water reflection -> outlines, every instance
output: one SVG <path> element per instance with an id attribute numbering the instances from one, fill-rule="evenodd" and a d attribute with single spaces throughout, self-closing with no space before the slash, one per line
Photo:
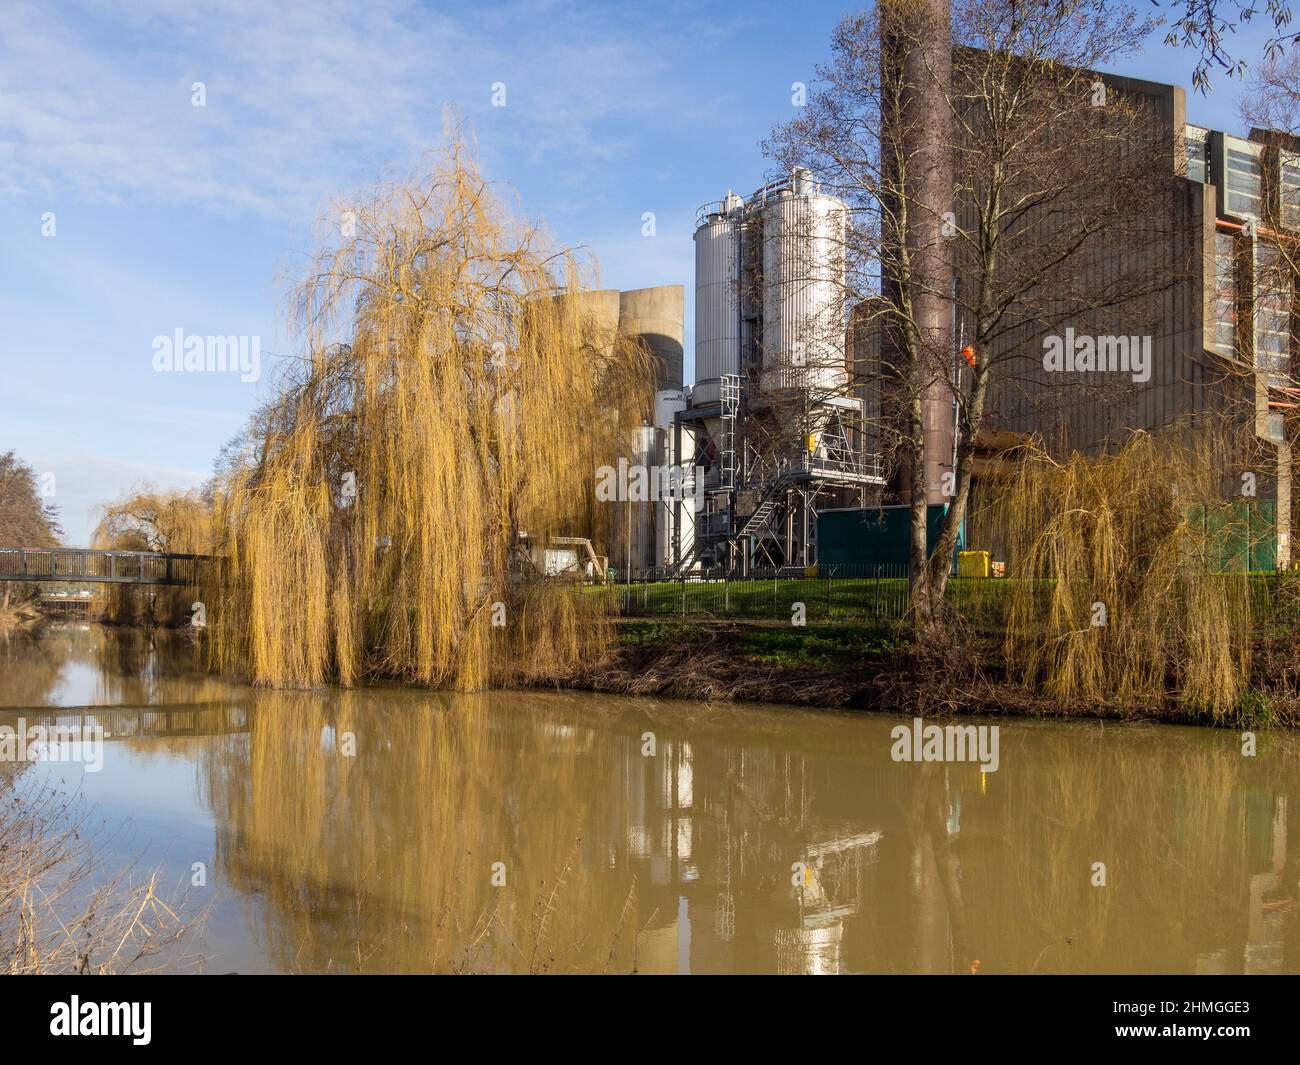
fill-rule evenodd
<path id="1" fill-rule="evenodd" d="M 227 929 L 239 928 L 252 947 L 235 950 L 235 932 L 208 935 L 212 959 L 285 971 L 1002 972 L 1300 972 L 1297 916 L 1296 737 L 1266 736 L 1256 758 L 1242 758 L 1236 734 L 1154 727 L 1042 723 L 1003 723 L 1001 768 L 986 776 L 970 765 L 898 764 L 889 759 L 891 719 L 558 694 L 443 695 L 399 690 L 254 692 L 195 675 L 183 649 L 125 643 L 89 630 L 5 654 L 0 703 L 38 707 L 38 677 L 63 676 L 59 655 L 100 671 L 103 694 L 123 708 L 91 712 L 112 727 L 103 784 L 87 776 L 86 793 L 112 795 L 114 773 L 137 785 L 120 807 L 133 815 L 196 804 L 175 816 L 207 818 Z M 160 751 L 190 767 L 191 796 L 151 761 Z M 1092 886 L 1094 863 L 1105 863 L 1106 887 Z"/>

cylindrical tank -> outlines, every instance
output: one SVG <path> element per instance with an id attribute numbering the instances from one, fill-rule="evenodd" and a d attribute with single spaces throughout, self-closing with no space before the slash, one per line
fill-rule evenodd
<path id="1" fill-rule="evenodd" d="M 696 435 L 692 429 L 683 426 L 680 432 L 680 447 L 675 447 L 676 431 L 670 428 L 662 434 L 663 444 L 661 450 L 665 465 L 684 467 L 689 471 L 683 498 L 659 500 L 656 504 L 655 523 L 656 545 L 656 565 L 663 567 L 673 566 L 677 560 L 673 550 L 674 531 L 680 527 L 678 552 L 685 554 L 694 543 L 697 487 L 695 483 L 694 466 Z"/>
<path id="2" fill-rule="evenodd" d="M 739 307 L 739 226 L 737 198 L 729 195 L 728 200 L 708 210 L 694 234 L 696 257 L 695 348 L 696 353 L 695 382 L 692 399 L 695 405 L 703 406 L 718 402 L 720 395 L 719 378 L 724 374 L 738 374 L 740 365 Z"/>
<path id="3" fill-rule="evenodd" d="M 767 389 L 805 388 L 825 394 L 842 389 L 848 380 L 844 367 L 844 251 L 846 209 L 841 200 L 817 192 L 805 176 L 797 172 L 789 187 L 776 191 L 763 209 L 763 285 L 762 388 Z"/>
<path id="4" fill-rule="evenodd" d="M 619 328 L 621 295 L 617 289 L 605 290 L 582 290 L 566 292 L 554 297 L 565 317 L 566 327 L 581 331 L 587 341 L 600 350 L 608 352 L 612 349 Z"/>
<path id="5" fill-rule="evenodd" d="M 662 430 L 672 430 L 676 413 L 687 408 L 687 395 L 681 388 L 670 388 L 656 392 L 655 399 L 655 428 Z"/>
<path id="6" fill-rule="evenodd" d="M 618 332 L 624 336 L 637 337 L 644 341 L 657 361 L 656 388 L 661 389 L 681 389 L 683 382 L 684 318 L 684 288 L 680 284 L 622 291 L 618 311 Z"/>
<path id="7" fill-rule="evenodd" d="M 630 555 L 625 564 L 629 573 L 639 573 L 654 565 L 653 501 L 632 503 L 629 507 L 630 528 Z M 645 426 L 638 431 L 633 460 L 647 470 L 656 463 L 656 432 L 653 426 Z"/>

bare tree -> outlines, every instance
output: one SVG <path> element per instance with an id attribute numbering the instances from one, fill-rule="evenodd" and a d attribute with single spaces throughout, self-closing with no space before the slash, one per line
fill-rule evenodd
<path id="1" fill-rule="evenodd" d="M 833 54 L 803 116 L 775 130 L 768 149 L 785 164 L 813 169 L 856 208 L 847 246 L 855 323 L 879 331 L 881 354 L 875 375 L 884 394 L 882 427 L 902 495 L 912 506 L 912 596 L 918 632 L 941 628 L 941 606 L 957 537 L 968 510 L 976 450 L 994 400 L 1005 402 L 1022 377 L 1038 395 L 1077 400 L 1079 383 L 1043 378 L 1043 337 L 1066 327 L 1117 334 L 1150 333 L 1156 313 L 1154 296 L 1187 273 L 1154 228 L 1169 215 L 1176 173 L 1174 137 L 1137 95 L 1118 92 L 1093 72 L 1140 42 L 1153 26 L 1130 10 L 1091 0 L 1029 6 L 1009 0 L 966 0 L 955 7 L 948 65 L 934 54 L 936 5 L 882 4 L 874 14 L 850 16 L 835 31 Z M 927 541 L 927 503 L 948 502 L 934 550 Z M 1132 391 L 1135 383 L 1110 374 L 1096 389 Z M 1162 254 L 1125 255 L 1135 241 L 1160 247 Z"/>
<path id="2" fill-rule="evenodd" d="M 1246 62 L 1233 55 L 1230 40 L 1240 26 L 1258 21 L 1271 23 L 1276 33 L 1265 44 L 1265 60 L 1276 61 L 1289 49 L 1300 45 L 1300 33 L 1291 30 L 1292 16 L 1288 0 L 1152 0 L 1153 6 L 1168 10 L 1172 16 L 1164 43 L 1194 49 L 1199 57 L 1193 76 L 1193 86 L 1203 92 L 1209 90 L 1211 70 L 1222 70 L 1229 76 L 1240 76 L 1246 69 Z"/>
<path id="3" fill-rule="evenodd" d="M 52 547 L 57 545 L 61 534 L 56 507 L 41 500 L 34 471 L 12 451 L 0 454 L 0 546 L 19 547 Z M 8 611 L 12 599 L 17 595 L 20 599 L 31 598 L 33 586 L 0 581 L 0 613 Z"/>
<path id="4" fill-rule="evenodd" d="M 13 452 L 0 453 L 0 546 L 45 547 L 57 545 L 61 531 L 57 518 L 57 507 L 42 501 L 37 485 L 34 471 Z"/>

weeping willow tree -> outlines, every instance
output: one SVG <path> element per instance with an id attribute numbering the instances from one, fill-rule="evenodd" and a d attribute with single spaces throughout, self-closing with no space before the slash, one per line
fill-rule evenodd
<path id="1" fill-rule="evenodd" d="M 1012 674 L 1058 701 L 1153 706 L 1170 699 L 1220 715 L 1232 708 L 1243 691 L 1249 674 L 1251 606 L 1240 546 L 1249 539 L 1241 505 L 1225 497 L 1225 474 L 1234 467 L 1225 441 L 1212 433 L 1153 435 L 1137 431 L 1118 451 L 1094 457 L 1078 454 L 1058 463 L 1045 451 L 1030 445 L 993 509 L 1007 555 L 1010 581 L 1005 653 Z"/>
<path id="2" fill-rule="evenodd" d="M 293 301 L 293 327 L 304 356 L 250 432 L 248 460 L 223 486 L 217 503 L 226 571 L 216 588 L 212 648 L 217 666 L 249 672 L 256 682 L 293 686 L 380 676 L 461 689 L 557 672 L 600 650 L 607 638 L 603 599 L 541 577 L 520 544 L 543 545 L 554 535 L 602 537 L 606 517 L 594 497 L 594 470 L 629 454 L 652 399 L 653 359 L 643 345 L 599 333 L 582 311 L 583 265 L 572 252 L 552 249 L 539 230 L 512 217 L 492 194 L 466 150 L 458 144 L 437 156 L 427 173 L 408 182 L 380 185 L 359 201 L 335 206 L 336 232 L 323 243 Z"/>
<path id="3" fill-rule="evenodd" d="M 101 549 L 205 555 L 212 552 L 214 537 L 213 515 L 210 501 L 197 491 L 161 490 L 146 486 L 137 488 L 123 498 L 104 507 L 92 541 L 94 547 Z M 117 624 L 175 624 L 190 616 L 197 592 L 194 587 L 171 586 L 148 586 L 110 583 L 103 586 L 101 615 L 104 621 Z"/>

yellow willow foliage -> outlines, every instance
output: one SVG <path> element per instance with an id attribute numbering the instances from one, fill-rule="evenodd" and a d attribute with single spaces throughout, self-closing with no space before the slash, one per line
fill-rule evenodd
<path id="1" fill-rule="evenodd" d="M 471 690 L 520 676 L 549 676 L 602 649 L 607 638 L 602 596 L 540 580 L 519 537 L 536 546 L 557 535 L 591 537 L 601 551 L 611 508 L 594 500 L 595 469 L 632 453 L 636 427 L 646 422 L 654 384 L 653 358 L 642 344 L 600 334 L 582 308 L 582 272 L 573 254 L 552 251 L 536 229 L 514 220 L 500 207 L 464 150 L 454 145 L 417 181 L 378 187 L 360 201 L 336 205 L 348 235 L 325 242 L 295 299 L 294 324 L 306 356 L 252 432 L 255 461 L 225 484 L 218 509 L 227 569 L 218 591 L 213 647 L 218 666 L 246 671 L 258 682 L 289 686 L 379 676 Z"/>
<path id="2" fill-rule="evenodd" d="M 93 547 L 104 549 L 207 555 L 213 551 L 214 527 L 212 508 L 200 493 L 144 487 L 105 507 L 92 539 Z M 194 587 L 103 584 L 102 589 L 102 617 L 111 623 L 124 624 L 146 623 L 175 624 L 189 616 L 197 593 Z"/>
<path id="3" fill-rule="evenodd" d="M 1248 581 L 1241 564 L 1246 535 L 1244 509 L 1227 499 L 1224 487 L 1232 467 L 1225 444 L 1208 432 L 1157 436 L 1137 432 L 1116 452 L 1094 457 L 1075 454 L 1062 463 L 1030 447 L 992 509 L 1006 548 L 1010 583 L 1005 655 L 1012 674 L 1058 701 L 1156 706 L 1174 693 L 1182 704 L 1207 709 L 1217 716 L 1234 707 L 1249 674 L 1251 613 Z"/>

